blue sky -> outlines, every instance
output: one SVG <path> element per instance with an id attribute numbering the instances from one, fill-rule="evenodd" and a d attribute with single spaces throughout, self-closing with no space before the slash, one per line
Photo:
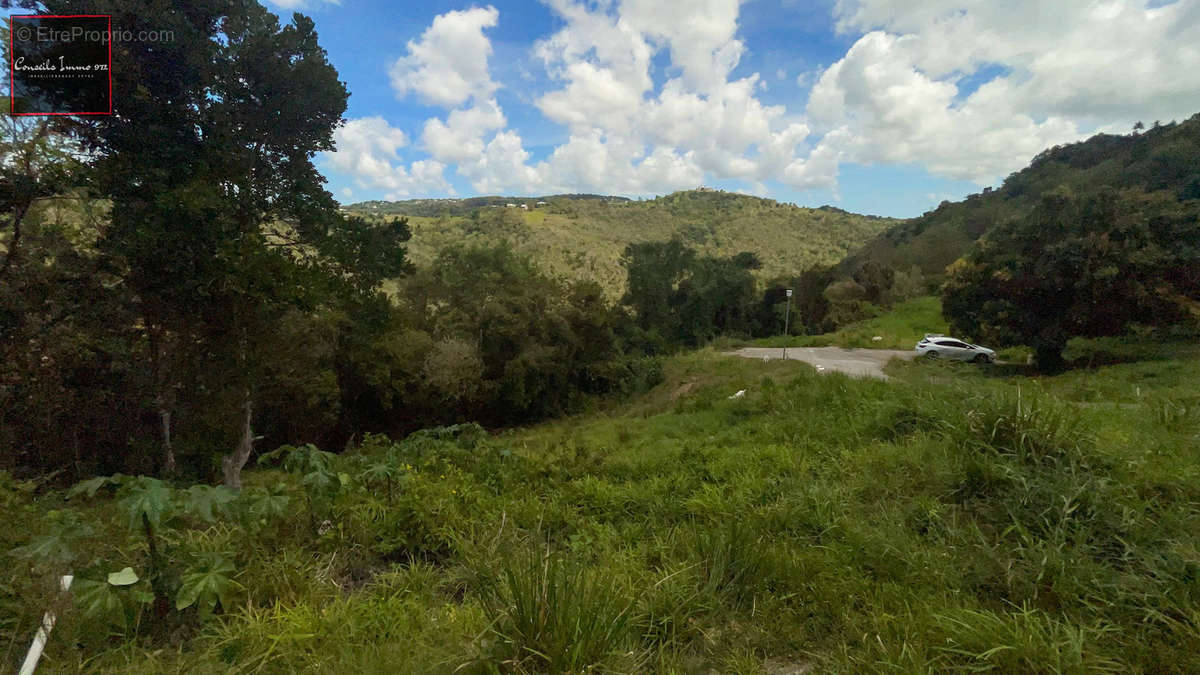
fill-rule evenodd
<path id="1" fill-rule="evenodd" d="M 338 151 L 317 158 L 333 192 L 342 202 L 486 194 L 546 194 L 566 191 L 649 196 L 704 184 L 807 205 L 833 204 L 847 210 L 893 216 L 916 216 L 945 199 L 958 199 L 998 182 L 1047 146 L 1078 140 L 1097 131 L 1126 132 L 1136 120 L 1181 119 L 1200 110 L 1200 51 L 1185 46 L 1200 44 L 1200 0 L 1072 0 L 1007 2 L 866 0 L 641 0 L 466 3 L 440 1 L 398 4 L 376 0 L 287 0 L 269 5 L 286 21 L 293 8 L 312 16 L 331 59 L 351 93 L 346 125 L 337 133 Z"/>

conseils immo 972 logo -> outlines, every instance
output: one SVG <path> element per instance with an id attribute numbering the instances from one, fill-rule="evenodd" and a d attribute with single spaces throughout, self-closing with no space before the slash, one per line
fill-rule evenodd
<path id="1" fill-rule="evenodd" d="M 111 46 L 111 17 L 107 15 L 19 15 L 10 17 L 10 115 L 112 115 Z"/>

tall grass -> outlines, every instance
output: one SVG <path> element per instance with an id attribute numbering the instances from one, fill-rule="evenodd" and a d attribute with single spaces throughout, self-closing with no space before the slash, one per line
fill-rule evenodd
<path id="1" fill-rule="evenodd" d="M 238 601 L 176 635 L 104 639 L 103 625 L 68 606 L 46 652 L 49 672 L 675 672 L 1147 672 L 1200 672 L 1200 463 L 1194 382 L 1200 361 L 1190 358 L 1109 366 L 1050 378 L 1030 378 L 944 364 L 904 364 L 887 383 L 821 375 L 792 363 L 751 361 L 702 351 L 669 360 L 663 385 L 627 406 L 493 435 L 471 428 L 434 430 L 397 443 L 378 438 L 330 461 L 351 482 L 323 505 L 328 527 L 314 532 L 305 509 L 284 509 L 270 528 L 240 522 L 180 532 L 163 543 L 186 556 L 216 550 L 237 565 Z M 79 577 L 98 579 L 127 565 L 138 570 L 145 553 L 113 523 L 113 500 L 77 507 L 59 494 L 0 480 L 0 516 L 15 524 L 2 537 L 21 552 L 69 543 Z M 53 566 L 13 554 L 0 589 L 6 643 L 27 645 Z M 302 506 L 300 476 L 260 469 L 247 475 L 248 493 L 276 484 Z M 86 538 L 44 535 L 71 512 L 95 530 Z"/>
<path id="2" fill-rule="evenodd" d="M 499 583 L 485 590 L 481 597 L 494 640 L 488 645 L 490 653 L 482 662 L 507 672 L 584 672 L 609 663 L 635 660 L 631 636 L 632 602 L 607 580 L 564 557 L 546 550 L 530 548 L 513 552 L 502 561 Z"/>

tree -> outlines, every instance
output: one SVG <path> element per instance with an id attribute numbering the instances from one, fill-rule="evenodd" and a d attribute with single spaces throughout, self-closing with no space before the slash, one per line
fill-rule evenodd
<path id="1" fill-rule="evenodd" d="M 626 293 L 621 301 L 634 311 L 638 326 L 644 330 L 658 329 L 661 333 L 673 333 L 677 322 L 673 308 L 679 303 L 676 295 L 679 283 L 687 276 L 695 258 L 695 251 L 685 246 L 678 238 L 665 242 L 646 242 L 629 244 L 622 254 L 621 263 L 627 274 Z"/>
<path id="2" fill-rule="evenodd" d="M 690 273 L 680 284 L 678 290 L 678 312 L 679 322 L 677 337 L 687 345 L 696 345 L 722 334 L 749 333 L 752 323 L 756 284 L 752 271 L 762 266 L 753 253 L 743 252 L 731 257 L 721 258 L 706 256 L 696 258 L 692 263 Z"/>
<path id="3" fill-rule="evenodd" d="M 1004 345 L 1027 344 L 1034 348 L 1037 366 L 1044 371 L 1060 370 L 1064 365 L 1062 353 L 1070 337 L 1116 335 L 1131 323 L 1161 325 L 1183 319 L 1187 302 L 1200 298 L 1196 270 L 1200 265 L 1200 203 L 1178 201 L 1172 193 L 1102 189 L 1084 196 L 1062 191 L 1047 193 L 1029 216 L 997 225 L 966 257 L 953 264 L 943 292 L 943 310 L 956 333 Z"/>
<path id="4" fill-rule="evenodd" d="M 225 484 L 236 488 L 254 441 L 255 383 L 268 375 L 263 355 L 271 349 L 276 325 L 293 309 L 310 311 L 342 292 L 373 294 L 382 279 L 403 272 L 407 226 L 401 221 L 376 225 L 343 217 L 312 162 L 315 153 L 333 149 L 332 134 L 345 110 L 347 93 L 321 48 L 311 19 L 297 13 L 286 26 L 255 2 L 244 0 L 102 1 L 53 0 L 43 3 L 52 14 L 105 13 L 123 30 L 170 30 L 174 39 L 160 44 L 138 41 L 113 43 L 113 115 L 93 119 L 77 136 L 91 153 L 91 180 L 101 195 L 112 200 L 111 222 L 99 244 L 132 290 L 146 340 L 164 451 L 163 468 L 170 473 L 174 464 L 171 425 L 185 360 L 203 362 L 210 370 L 204 374 L 236 399 L 236 446 L 223 461 Z"/>

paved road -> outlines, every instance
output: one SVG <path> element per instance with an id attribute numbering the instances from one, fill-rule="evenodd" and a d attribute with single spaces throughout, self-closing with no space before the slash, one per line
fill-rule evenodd
<path id="1" fill-rule="evenodd" d="M 903 350 L 867 349 L 848 349 L 837 347 L 791 347 L 786 350 L 788 359 L 803 361 L 812 365 L 822 372 L 836 371 L 859 377 L 872 377 L 887 379 L 887 375 L 883 371 L 883 366 L 893 358 L 912 359 L 916 352 Z M 761 360 L 765 358 L 774 360 L 783 358 L 784 348 L 746 347 L 728 354 Z"/>

